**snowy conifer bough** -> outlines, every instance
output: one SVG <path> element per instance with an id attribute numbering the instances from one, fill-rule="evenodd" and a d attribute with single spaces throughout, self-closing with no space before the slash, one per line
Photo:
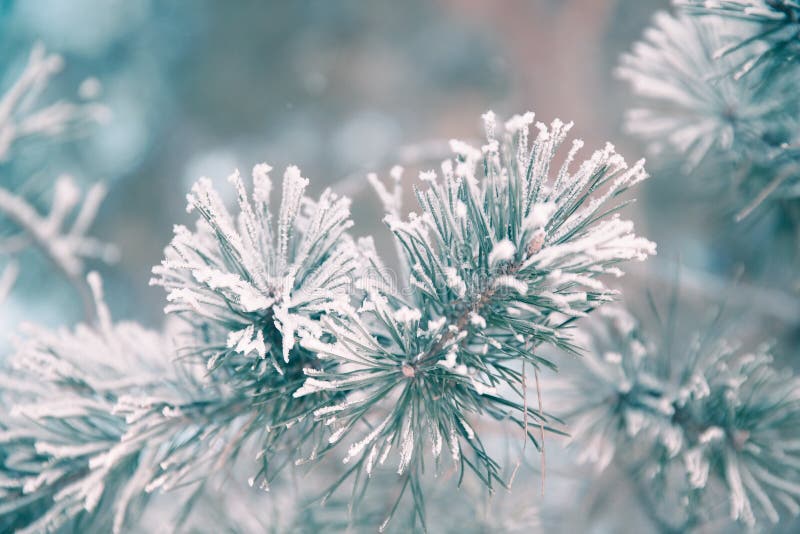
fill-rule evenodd
<path id="1" fill-rule="evenodd" d="M 674 4 L 690 14 L 701 16 L 717 16 L 745 22 L 750 25 L 750 35 L 736 43 L 715 51 L 715 55 L 722 56 L 740 49 L 746 49 L 750 56 L 740 66 L 739 75 L 743 75 L 765 64 L 773 72 L 783 67 L 788 63 L 796 63 L 800 47 L 800 3 L 796 0 L 673 0 Z"/>
<path id="2" fill-rule="evenodd" d="M 91 272 L 88 279 L 95 295 L 98 314 L 98 326 L 78 325 L 74 331 L 61 330 L 53 332 L 31 327 L 10 360 L 10 370 L 4 370 L 0 400 L 4 415 L 0 419 L 0 529 L 38 532 L 69 530 L 118 532 L 141 512 L 141 507 L 153 491 L 199 481 L 198 493 L 215 467 L 232 461 L 241 444 L 235 438 L 244 426 L 244 400 L 233 396 L 225 385 L 206 381 L 194 368 L 176 362 L 170 337 L 147 330 L 135 323 L 113 323 L 103 301 L 99 277 Z"/>
<path id="3" fill-rule="evenodd" d="M 651 151 L 660 152 L 669 144 L 680 153 L 686 153 L 686 171 L 694 169 L 707 154 L 714 149 L 742 157 L 762 158 L 768 155 L 764 141 L 771 139 L 772 128 L 782 124 L 786 106 L 797 99 L 788 91 L 791 80 L 785 79 L 782 86 L 764 94 L 763 88 L 754 87 L 729 75 L 742 55 L 741 51 L 717 59 L 714 51 L 741 39 L 741 24 L 705 18 L 694 18 L 684 15 L 675 17 L 661 11 L 654 17 L 654 26 L 645 33 L 645 40 L 636 44 L 631 52 L 623 55 L 616 72 L 619 77 L 629 82 L 637 95 L 643 98 L 645 106 L 629 110 L 626 116 L 626 128 L 633 134 L 642 136 L 650 142 Z"/>
<path id="4" fill-rule="evenodd" d="M 742 197 L 739 218 L 744 218 L 768 198 L 797 198 L 800 194 L 800 99 L 796 86 L 800 70 L 797 51 L 798 22 L 792 22 L 792 42 L 785 46 L 765 38 L 758 25 L 741 20 L 768 12 L 768 6 L 759 7 L 754 4 L 782 5 L 791 12 L 793 2 L 679 2 L 686 12 L 674 16 L 661 12 L 654 17 L 654 25 L 645 32 L 644 40 L 635 44 L 631 52 L 623 55 L 615 73 L 629 83 L 642 102 L 626 113 L 626 130 L 645 139 L 654 153 L 662 153 L 667 146 L 685 158 L 684 171 L 694 172 L 703 159 L 722 165 L 711 181 Z M 738 4 L 741 16 L 720 16 L 721 12 L 732 13 Z M 770 57 L 775 58 L 782 54 L 780 61 L 766 61 Z M 689 16 L 700 13 L 706 16 Z"/>
<path id="5" fill-rule="evenodd" d="M 281 204 L 274 224 L 269 207 L 272 186 L 269 165 L 261 164 L 252 169 L 253 190 L 249 195 L 237 171 L 228 178 L 238 194 L 238 215 L 229 212 L 207 178 L 197 181 L 188 197 L 188 211 L 197 211 L 200 216 L 195 232 L 178 225 L 162 265 L 155 267 L 152 282 L 168 290 L 166 311 L 183 317 L 194 328 L 194 340 L 181 348 L 185 356 L 200 358 L 208 369 L 251 399 L 255 408 L 248 432 L 266 428 L 262 468 L 257 477 L 266 488 L 267 462 L 274 459 L 267 451 L 276 443 L 289 450 L 309 442 L 308 434 L 316 429 L 307 423 L 292 435 L 298 442 L 290 445 L 284 431 L 299 422 L 310 423 L 303 408 L 316 399 L 297 399 L 292 395 L 305 381 L 304 368 L 319 369 L 328 365 L 295 342 L 300 333 L 310 333 L 317 337 L 322 335 L 319 317 L 341 311 L 349 302 L 359 265 L 355 244 L 345 232 L 351 225 L 348 200 L 326 190 L 316 202 L 303 194 L 308 183 L 297 167 L 287 167 L 283 179 Z"/>
<path id="6" fill-rule="evenodd" d="M 562 432 L 556 419 L 528 401 L 527 367 L 556 366 L 537 354 L 540 344 L 553 344 L 573 351 L 569 328 L 574 321 L 615 296 L 602 277 L 623 275 L 618 265 L 656 252 L 653 243 L 634 235 L 632 224 L 619 218 L 618 194 L 647 177 L 640 161 L 629 168 L 609 144 L 579 164 L 572 164 L 583 143 L 574 140 L 560 166 L 554 159 L 571 126 L 556 120 L 549 126 L 535 124 L 539 134 L 529 143 L 530 113 L 510 119 L 502 129 L 491 112 L 484 115 L 488 141 L 481 150 L 453 140 L 454 158 L 420 177 L 427 183 L 416 193 L 423 213 L 400 219 L 401 169 L 392 170 L 396 183 L 391 192 L 371 176 L 389 213 L 386 220 L 398 245 L 410 285 L 401 289 L 389 277 L 370 240 L 350 238 L 349 201 L 326 190 L 317 201 L 304 196 L 307 181 L 294 166 L 286 169 L 275 225 L 270 212 L 270 168 L 264 164 L 254 167 L 250 193 L 237 172 L 229 178 L 238 195 L 238 213 L 230 214 L 208 179 L 200 179 L 188 197 L 190 210 L 200 214 L 195 231 L 179 226 L 151 282 L 167 289 L 167 312 L 185 319 L 184 330 L 155 334 L 133 324 L 112 324 L 96 274 L 89 277 L 96 299 L 97 324 L 55 333 L 36 331 L 20 343 L 2 389 L 8 415 L 2 417 L 0 527 L 52 531 L 60 528 L 120 531 L 131 524 L 153 492 L 194 485 L 178 521 L 185 518 L 213 473 L 230 468 L 246 449 L 251 484 L 265 489 L 282 466 L 344 459 L 348 465 L 328 496 L 354 473 L 352 515 L 366 492 L 371 473 L 395 455 L 398 487 L 385 486 L 395 497 L 380 519 L 385 528 L 409 487 L 413 496 L 412 526 L 425 526 L 422 483 L 424 450 L 431 450 L 435 466 L 475 475 L 471 482 L 491 488 L 508 485 L 505 470 L 486 445 L 486 424 L 506 425 L 539 448 L 546 432 Z"/>
<path id="7" fill-rule="evenodd" d="M 51 77 L 60 71 L 64 63 L 62 57 L 56 54 L 47 54 L 42 43 L 37 43 L 32 49 L 26 67 L 9 89 L 0 98 L 0 163 L 8 160 L 14 144 L 35 137 L 55 137 L 68 134 L 74 135 L 79 133 L 88 126 L 106 120 L 110 111 L 104 106 L 95 102 L 79 103 L 60 100 L 56 102 L 36 108 L 39 97 L 46 87 Z M 98 81 L 90 77 L 82 85 L 79 91 L 81 97 L 90 100 L 96 97 Z"/>
<path id="8" fill-rule="evenodd" d="M 400 498 L 410 486 L 417 515 L 424 526 L 420 481 L 425 455 L 430 452 L 435 466 L 450 464 L 461 474 L 469 470 L 489 488 L 507 485 L 502 467 L 488 452 L 480 431 L 490 420 L 507 421 L 539 447 L 535 432 L 559 432 L 552 418 L 527 403 L 525 365 L 556 367 L 536 353 L 540 344 L 553 344 L 572 349 L 567 325 L 615 296 L 599 277 L 622 275 L 618 265 L 629 260 L 642 260 L 656 251 L 652 243 L 633 234 L 633 225 L 617 216 L 616 196 L 647 177 L 641 161 L 629 168 L 610 144 L 573 168 L 572 163 L 583 143 L 576 139 L 560 165 L 554 157 L 572 125 L 555 120 L 549 127 L 537 122 L 537 137 L 529 145 L 528 128 L 533 122 L 533 113 L 513 117 L 502 128 L 491 111 L 484 116 L 488 144 L 479 149 L 453 140 L 454 159 L 442 162 L 441 172 L 422 172 L 423 186 L 415 191 L 422 213 L 399 219 L 399 187 L 392 194 L 373 177 L 388 212 L 386 221 L 403 254 L 401 260 L 410 277 L 406 292 L 388 284 L 369 284 L 364 302 L 350 314 L 325 316 L 322 322 L 335 340 L 304 335 L 303 347 L 336 364 L 327 369 L 306 368 L 308 379 L 294 397 L 336 391 L 345 397 L 318 407 L 312 415 L 332 430 L 319 455 L 343 442 L 348 446 L 345 462 L 351 464 L 337 485 L 355 474 L 356 495 L 363 494 L 371 471 L 395 455 Z M 393 170 L 393 179 L 401 180 L 401 169 Z"/>
<path id="9" fill-rule="evenodd" d="M 91 295 L 83 280 L 85 259 L 99 259 L 109 262 L 116 261 L 117 249 L 88 236 L 87 232 L 105 195 L 105 185 L 96 183 L 87 191 L 82 203 L 80 191 L 71 176 L 61 175 L 55 183 L 50 211 L 44 214 L 39 213 L 34 203 L 13 189 L 9 180 L 0 185 L 0 230 L 4 230 L 0 242 L 0 304 L 10 292 L 20 270 L 16 257 L 30 247 L 38 247 L 76 288 L 84 301 L 85 315 L 90 318 L 93 314 Z M 50 80 L 63 66 L 63 59 L 57 54 L 47 54 L 42 44 L 38 43 L 33 47 L 24 70 L 0 98 L 0 166 L 12 159 L 15 146 L 28 141 L 79 135 L 87 130 L 88 126 L 109 119 L 109 110 L 104 106 L 92 101 L 97 95 L 98 81 L 92 78 L 86 79 L 79 90 L 80 97 L 90 102 L 77 103 L 60 100 L 47 105 L 40 105 L 39 98 Z"/>
<path id="10" fill-rule="evenodd" d="M 680 531 L 718 523 L 725 516 L 749 526 L 779 521 L 779 510 L 792 516 L 800 513 L 800 381 L 788 371 L 775 369 L 766 346 L 748 352 L 731 333 L 733 329 L 721 319 L 719 309 L 706 328 L 692 332 L 680 323 L 677 301 L 673 298 L 666 316 L 656 317 L 657 330 L 646 330 L 627 310 L 609 308 L 603 325 L 595 330 L 592 347 L 580 362 L 582 371 L 568 374 L 565 395 L 575 410 L 566 418 L 582 458 L 595 464 L 600 471 L 613 462 L 630 474 L 645 511 L 662 531 Z"/>

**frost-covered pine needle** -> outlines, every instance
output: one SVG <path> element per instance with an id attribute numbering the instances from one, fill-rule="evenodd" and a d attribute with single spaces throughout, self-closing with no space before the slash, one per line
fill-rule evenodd
<path id="1" fill-rule="evenodd" d="M 230 462 L 239 446 L 232 439 L 241 429 L 247 403 L 218 384 L 208 382 L 192 368 L 176 362 L 170 338 L 128 322 L 113 323 L 104 301 L 98 274 L 90 272 L 89 283 L 96 299 L 98 322 L 96 326 L 80 324 L 73 330 L 50 331 L 28 326 L 0 379 L 0 503 L 0 529 L 24 532 L 51 532 L 67 530 L 121 531 L 136 517 L 152 492 L 207 479 L 220 459 Z M 221 447 L 233 444 L 226 454 Z"/>
<path id="2" fill-rule="evenodd" d="M 527 419 L 548 432 L 559 432 L 556 419 L 525 404 L 519 387 L 522 363 L 555 367 L 534 348 L 544 343 L 572 347 L 567 325 L 615 296 L 601 275 L 621 276 L 620 263 L 644 259 L 655 252 L 654 244 L 633 234 L 633 224 L 619 218 L 617 196 L 647 177 L 641 161 L 629 167 L 609 144 L 578 165 L 572 164 L 583 143 L 575 140 L 564 161 L 556 162 L 555 155 L 572 125 L 556 120 L 549 126 L 537 122 L 534 139 L 528 138 L 533 113 L 511 118 L 503 127 L 491 112 L 484 115 L 488 143 L 479 149 L 457 140 L 451 142 L 455 157 L 442 163 L 440 170 L 422 173 L 423 186 L 415 191 L 421 212 L 402 220 L 392 208 L 385 220 L 403 253 L 402 261 L 410 277 L 406 291 L 390 285 L 371 285 L 358 311 L 322 319 L 333 339 L 304 335 L 303 347 L 339 364 L 327 371 L 313 373 L 295 396 L 334 391 L 353 396 L 350 402 L 319 411 L 319 420 L 332 428 L 323 452 L 343 442 L 350 448 L 345 460 L 351 466 L 333 489 L 353 474 L 357 486 L 365 487 L 376 461 L 380 466 L 395 456 L 400 498 L 407 488 L 414 494 L 415 512 L 424 523 L 422 498 L 417 488 L 424 458 L 430 450 L 436 471 L 452 464 L 462 478 L 468 471 L 491 490 L 506 485 L 502 466 L 489 454 L 476 425 L 484 419 L 505 421 L 528 432 L 527 439 L 541 447 L 533 432 L 527 430 Z M 386 189 L 378 184 L 379 195 L 386 197 Z M 450 450 L 449 461 L 441 451 Z"/>
<path id="3" fill-rule="evenodd" d="M 639 99 L 635 107 L 626 112 L 625 126 L 630 133 L 644 140 L 652 152 L 660 154 L 670 151 L 681 161 L 684 172 L 695 173 L 701 162 L 717 163 L 716 175 L 703 178 L 709 182 L 742 197 L 739 215 L 751 212 L 767 198 L 796 197 L 800 171 L 800 97 L 797 90 L 800 65 L 796 51 L 779 63 L 761 61 L 781 45 L 763 40 L 757 24 L 749 23 L 736 16 L 720 16 L 721 12 L 732 13 L 734 3 L 742 7 L 742 15 L 752 15 L 757 11 L 744 8 L 744 4 L 761 4 L 765 2 L 723 2 L 679 2 L 691 6 L 675 16 L 662 12 L 656 13 L 652 26 L 645 31 L 643 39 L 621 58 L 615 74 L 629 83 Z M 792 49 L 796 49 L 800 27 L 795 20 Z M 699 13 L 706 16 L 690 16 Z"/>
<path id="4" fill-rule="evenodd" d="M 632 475 L 637 490 L 645 493 L 651 515 L 668 528 L 683 530 L 727 518 L 752 526 L 778 522 L 781 513 L 793 516 L 800 512 L 800 381 L 789 371 L 774 368 L 767 346 L 746 351 L 718 313 L 705 329 L 691 331 L 674 299 L 667 313 L 652 320 L 653 328 L 644 327 L 628 312 L 620 308 L 608 309 L 603 325 L 595 331 L 592 345 L 579 362 L 581 370 L 570 370 L 564 392 L 566 401 L 574 406 L 566 418 L 581 459 L 603 470 L 613 462 Z"/>
<path id="5" fill-rule="evenodd" d="M 34 203 L 9 187 L 7 183 L 0 184 L 0 227 L 5 227 L 6 235 L 0 238 L 0 265 L 5 270 L 0 285 L 0 304 L 10 291 L 17 273 L 12 261 L 30 246 L 37 246 L 80 292 L 85 301 L 86 315 L 91 316 L 91 297 L 83 282 L 84 260 L 97 258 L 111 263 L 117 256 L 117 249 L 88 236 L 87 232 L 105 195 L 105 186 L 97 183 L 87 191 L 82 201 L 79 189 L 70 176 L 60 176 L 54 183 L 50 212 L 40 213 Z M 43 45 L 39 43 L 34 46 L 24 69 L 13 83 L 0 97 L 0 167 L 14 156 L 14 145 L 31 140 L 64 137 L 81 133 L 90 125 L 107 120 L 110 113 L 105 106 L 95 102 L 76 103 L 62 100 L 42 106 L 38 99 L 50 80 L 63 66 L 63 58 L 54 54 L 47 54 Z"/>
<path id="6" fill-rule="evenodd" d="M 794 0 L 673 0 L 673 3 L 687 13 L 702 17 L 719 17 L 744 22 L 749 26 L 749 32 L 743 32 L 746 37 L 728 45 L 715 50 L 715 56 L 720 57 L 743 49 L 747 55 L 739 65 L 735 75 L 742 77 L 763 67 L 767 74 L 797 62 L 800 57 L 800 44 L 797 39 L 800 34 L 800 3 Z"/>

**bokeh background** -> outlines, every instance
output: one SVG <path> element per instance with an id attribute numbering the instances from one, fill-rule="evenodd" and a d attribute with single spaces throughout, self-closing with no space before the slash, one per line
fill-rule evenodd
<path id="1" fill-rule="evenodd" d="M 612 73 L 618 55 L 640 36 L 654 10 L 667 7 L 667 0 L 552 0 L 403 2 L 313 1 L 283 2 L 249 1 L 60 0 L 0 1 L 0 87 L 7 87 L 20 71 L 34 42 L 42 41 L 49 51 L 63 54 L 67 66 L 48 88 L 55 98 L 74 95 L 81 80 L 94 75 L 103 85 L 102 99 L 115 117 L 76 142 L 40 145 L 0 168 L 4 179 L 35 177 L 43 188 L 64 171 L 87 183 L 103 180 L 111 190 L 96 222 L 93 234 L 120 247 L 122 260 L 113 266 L 93 265 L 103 273 L 114 315 L 156 325 L 162 321 L 163 293 L 147 285 L 151 266 L 157 263 L 176 223 L 186 222 L 185 195 L 193 181 L 204 175 L 222 182 L 236 166 L 244 172 L 262 160 L 278 169 L 296 163 L 311 180 L 313 193 L 330 186 L 353 197 L 355 221 L 361 234 L 383 232 L 380 206 L 363 176 L 369 171 L 385 172 L 398 161 L 412 168 L 436 165 L 451 137 L 477 139 L 481 134 L 480 115 L 489 108 L 504 116 L 531 109 L 546 123 L 557 117 L 575 122 L 574 134 L 587 141 L 587 151 L 611 139 L 631 161 L 640 156 L 642 146 L 620 134 L 621 116 L 629 95 Z M 24 317 L 54 325 L 81 318 L 73 293 L 43 262 L 30 261 L 3 312 L 6 325 Z M 659 239 L 662 255 L 671 253 Z"/>
<path id="2" fill-rule="evenodd" d="M 263 160 L 278 168 L 298 164 L 318 191 L 329 186 L 354 197 L 356 222 L 363 233 L 381 232 L 380 209 L 363 176 L 367 171 L 385 171 L 396 162 L 423 167 L 437 162 L 449 137 L 475 138 L 481 134 L 479 115 L 490 108 L 502 116 L 531 109 L 545 123 L 557 117 L 575 122 L 574 134 L 588 142 L 586 152 L 610 139 L 630 161 L 643 156 L 643 145 L 621 132 L 623 111 L 632 99 L 626 86 L 612 75 L 619 55 L 641 36 L 655 11 L 669 8 L 668 0 L 511 0 L 500 3 L 477 0 L 374 2 L 309 0 L 294 2 L 243 1 L 239 2 L 126 0 L 5 0 L 0 3 L 0 87 L 7 87 L 22 68 L 33 42 L 40 41 L 65 57 L 67 67 L 48 89 L 55 96 L 74 95 L 81 80 L 94 75 L 103 85 L 102 101 L 110 107 L 115 118 L 78 142 L 35 147 L 1 168 L 2 180 L 35 178 L 44 185 L 64 171 L 87 183 L 100 180 L 110 183 L 110 193 L 96 223 L 95 234 L 122 247 L 122 260 L 110 269 L 98 265 L 108 282 L 112 308 L 117 315 L 156 324 L 161 321 L 162 293 L 147 286 L 150 267 L 159 261 L 173 224 L 185 221 L 184 196 L 193 181 L 203 175 L 222 181 L 235 166 L 245 171 Z M 643 187 L 637 220 L 644 233 L 659 243 L 658 276 L 671 277 L 671 260 L 706 274 L 728 276 L 745 263 L 745 277 L 769 280 L 764 274 L 785 266 L 756 253 L 774 227 L 769 214 L 731 230 L 731 218 L 706 192 L 690 185 L 677 169 L 651 162 L 650 172 L 656 177 Z M 29 263 L 5 312 L 4 325 L 11 315 L 62 324 L 66 313 L 77 313 L 73 294 L 45 269 Z M 766 302 L 763 311 L 779 320 L 799 308 L 780 297 L 777 312 Z M 706 280 L 697 287 L 720 289 L 719 280 Z"/>

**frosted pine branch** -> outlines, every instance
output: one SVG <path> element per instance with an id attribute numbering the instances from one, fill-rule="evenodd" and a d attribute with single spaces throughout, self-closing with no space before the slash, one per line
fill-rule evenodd
<path id="1" fill-rule="evenodd" d="M 38 43 L 33 47 L 26 67 L 14 84 L 0 98 L 0 163 L 8 159 L 14 143 L 32 137 L 53 137 L 76 132 L 88 125 L 107 120 L 109 112 L 105 106 L 95 103 L 75 103 L 62 100 L 36 108 L 37 100 L 53 75 L 60 71 L 63 66 L 63 58 L 54 54 L 47 54 L 42 44 Z M 94 97 L 91 92 L 83 91 L 88 98 Z"/>
<path id="2" fill-rule="evenodd" d="M 430 450 L 437 470 L 450 463 L 461 472 L 470 471 L 491 490 L 506 485 L 500 464 L 492 458 L 472 423 L 485 418 L 503 420 L 524 430 L 528 420 L 550 432 L 560 432 L 555 418 L 523 406 L 521 386 L 521 365 L 555 366 L 530 348 L 545 344 L 572 347 L 566 325 L 615 296 L 600 278 L 605 274 L 620 276 L 619 263 L 643 259 L 656 251 L 652 243 L 633 234 L 632 225 L 615 214 L 626 203 L 614 204 L 615 197 L 647 177 L 641 161 L 629 167 L 609 144 L 574 169 L 570 167 L 583 142 L 574 141 L 565 161 L 558 166 L 553 157 L 572 126 L 557 120 L 549 127 L 537 122 L 537 135 L 529 145 L 528 130 L 534 114 L 514 117 L 502 128 L 490 111 L 484 117 L 488 143 L 480 149 L 452 140 L 455 157 L 442 163 L 441 174 L 430 170 L 420 175 L 424 187 L 415 190 L 422 213 L 400 220 L 392 195 L 372 177 L 387 210 L 386 222 L 403 252 L 402 262 L 410 276 L 408 289 L 402 292 L 388 285 L 371 285 L 360 308 L 348 314 L 332 315 L 322 320 L 334 341 L 305 334 L 302 346 L 337 364 L 329 370 L 314 370 L 295 397 L 331 391 L 345 395 L 344 402 L 320 406 L 313 415 L 332 430 L 319 454 L 347 442 L 345 462 L 352 465 L 342 479 L 352 475 L 365 487 L 373 470 L 395 456 L 401 494 L 410 488 L 419 520 L 424 521 L 419 483 L 423 460 Z M 530 427 L 527 438 L 539 447 Z"/>
<path id="3" fill-rule="evenodd" d="M 732 79 L 729 74 L 737 57 L 732 55 L 717 59 L 714 55 L 714 51 L 738 36 L 736 26 L 707 18 L 677 17 L 661 12 L 655 16 L 653 26 L 646 31 L 644 40 L 636 44 L 631 52 L 622 55 L 616 75 L 627 81 L 646 106 L 632 109 L 626 113 L 626 127 L 630 133 L 644 137 L 654 152 L 660 152 L 668 145 L 686 157 L 685 169 L 692 170 L 713 149 L 731 152 L 747 146 L 749 138 L 738 139 L 757 128 L 766 126 L 767 113 L 777 112 L 776 102 L 767 100 L 759 103 L 756 89 Z M 749 147 L 755 152 L 758 144 Z"/>
<path id="4" fill-rule="evenodd" d="M 10 260 L 31 245 L 39 248 L 77 289 L 83 298 L 87 316 L 91 316 L 91 298 L 82 278 L 85 258 L 96 258 L 113 262 L 117 255 L 116 249 L 86 235 L 105 194 L 105 187 L 99 183 L 89 188 L 81 204 L 79 191 L 71 178 L 62 175 L 55 183 L 50 213 L 40 214 L 29 200 L 4 186 L 0 188 L 0 215 L 11 223 L 14 231 L 0 242 L 0 255 Z M 0 164 L 12 158 L 14 145 L 22 140 L 60 137 L 82 133 L 88 125 L 104 121 L 110 116 L 107 107 L 93 102 L 75 103 L 62 100 L 46 105 L 40 105 L 39 98 L 53 75 L 62 69 L 63 61 L 60 56 L 46 53 L 43 44 L 37 44 L 32 49 L 26 67 L 14 83 L 0 98 Z M 0 303 L 11 290 L 17 272 L 12 261 L 5 269 L 0 288 Z M 89 79 L 81 89 L 82 98 L 89 100 L 95 97 L 96 90 L 87 90 L 99 82 Z M 73 215 L 72 223 L 68 227 L 68 222 Z"/>
<path id="5" fill-rule="evenodd" d="M 795 88 L 800 64 L 794 60 L 772 71 L 767 65 L 756 66 L 751 59 L 752 49 L 762 50 L 770 46 L 761 41 L 752 24 L 714 15 L 695 17 L 684 14 L 674 16 L 661 12 L 655 16 L 653 26 L 646 31 L 643 40 L 635 44 L 632 51 L 622 56 L 616 74 L 630 84 L 640 103 L 626 113 L 625 129 L 647 142 L 650 150 L 655 153 L 671 152 L 684 160 L 682 169 L 691 174 L 704 159 L 723 164 L 713 182 L 741 195 L 740 219 L 768 198 L 796 197 L 800 160 L 797 118 L 800 114 L 800 99 Z M 738 169 L 730 172 L 730 163 Z"/>
<path id="6" fill-rule="evenodd" d="M 252 171 L 253 190 L 249 193 L 237 171 L 228 178 L 238 195 L 238 213 L 231 215 L 207 178 L 196 182 L 188 199 L 188 209 L 201 215 L 195 231 L 179 226 L 161 265 L 154 268 L 152 282 L 168 290 L 166 311 L 187 320 L 195 333 L 193 341 L 180 349 L 188 358 L 199 359 L 206 368 L 260 405 L 252 425 L 268 429 L 263 443 L 264 465 L 255 478 L 265 485 L 272 473 L 266 473 L 272 447 L 292 449 L 289 443 L 298 439 L 297 448 L 308 444 L 307 432 L 317 432 L 306 414 L 311 400 L 292 397 L 305 379 L 304 369 L 320 369 L 330 366 L 295 341 L 305 332 L 319 337 L 325 332 L 319 317 L 346 311 L 361 266 L 355 243 L 345 232 L 350 227 L 349 200 L 326 190 L 316 202 L 304 195 L 308 181 L 295 166 L 285 169 L 281 201 L 275 222 L 269 206 L 272 185 L 269 165 L 259 164 Z"/>
<path id="7" fill-rule="evenodd" d="M 0 480 L 0 528 L 29 532 L 48 532 L 79 529 L 120 532 L 135 521 L 152 494 L 188 484 L 199 485 L 198 491 L 221 465 L 229 470 L 248 436 L 249 400 L 233 395 L 227 386 L 203 379 L 198 369 L 175 362 L 171 339 L 132 323 L 113 323 L 102 298 L 99 277 L 93 273 L 88 276 L 97 300 L 98 326 L 78 325 L 74 331 L 62 330 L 55 332 L 29 327 L 9 362 L 11 367 L 1 378 L 3 413 L 0 417 Z"/>
<path id="8" fill-rule="evenodd" d="M 750 26 L 750 33 L 747 37 L 715 50 L 715 56 L 720 57 L 744 49 L 748 55 L 746 60 L 740 63 L 736 75 L 742 77 L 763 67 L 768 71 L 775 71 L 797 62 L 800 48 L 797 41 L 800 34 L 800 3 L 794 0 L 673 0 L 673 3 L 687 13 L 698 16 L 715 16 L 744 22 Z"/>
<path id="9" fill-rule="evenodd" d="M 49 213 L 41 214 L 23 198 L 15 195 L 0 186 L 0 213 L 13 223 L 20 232 L 12 238 L 6 238 L 6 243 L 0 242 L 0 246 L 6 246 L 9 250 L 4 250 L 7 254 L 18 253 L 19 249 L 28 244 L 38 247 L 64 275 L 72 283 L 81 290 L 86 300 L 90 299 L 81 278 L 86 259 L 97 259 L 107 262 L 115 261 L 118 254 L 116 248 L 86 235 L 94 219 L 105 194 L 105 185 L 95 184 L 86 193 L 82 201 L 78 187 L 70 176 L 60 176 L 56 182 L 53 192 L 53 198 Z"/>
<path id="10" fill-rule="evenodd" d="M 655 328 L 646 328 L 625 309 L 609 309 L 603 326 L 596 329 L 591 346 L 579 363 L 581 371 L 570 369 L 563 399 L 574 407 L 567 418 L 582 460 L 593 463 L 601 471 L 614 462 L 634 477 L 638 491 L 645 491 L 656 518 L 671 528 L 682 530 L 727 517 L 751 527 L 762 521 L 778 522 L 781 513 L 793 516 L 800 512 L 800 471 L 798 467 L 800 408 L 800 383 L 789 371 L 774 368 L 767 346 L 748 352 L 717 313 L 703 330 L 689 330 L 674 299 L 665 315 L 654 319 Z"/>

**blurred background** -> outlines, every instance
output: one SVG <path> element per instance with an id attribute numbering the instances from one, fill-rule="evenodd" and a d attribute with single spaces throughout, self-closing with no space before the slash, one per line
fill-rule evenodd
<path id="1" fill-rule="evenodd" d="M 0 166 L 1 180 L 35 179 L 43 188 L 64 172 L 86 184 L 105 180 L 110 190 L 93 228 L 93 235 L 120 246 L 121 261 L 109 267 L 99 264 L 115 316 L 157 325 L 162 320 L 163 293 L 147 285 L 151 266 L 159 262 L 175 223 L 186 223 L 185 193 L 200 175 L 221 181 L 236 167 L 247 173 L 254 163 L 265 161 L 278 169 L 296 163 L 310 179 L 313 194 L 329 186 L 352 196 L 358 233 L 383 232 L 381 208 L 363 176 L 369 171 L 386 172 L 395 162 L 425 169 L 446 155 L 446 141 L 453 137 L 475 139 L 482 135 L 480 115 L 490 108 L 502 116 L 533 109 L 545 123 L 557 117 L 575 122 L 574 134 L 587 142 L 586 153 L 612 139 L 630 161 L 641 156 L 642 146 L 620 134 L 621 117 L 627 98 L 625 87 L 612 76 L 616 58 L 638 38 L 655 10 L 667 7 L 667 0 L 532 0 L 495 3 L 475 1 L 358 2 L 354 1 L 244 2 L 120 0 L 39 0 L 27 2 L 0 1 L 0 85 L 4 90 L 19 74 L 35 41 L 64 56 L 65 68 L 47 88 L 54 97 L 73 97 L 81 81 L 93 75 L 103 84 L 100 99 L 113 113 L 112 121 L 89 130 L 89 138 L 25 148 L 11 163 Z M 48 264 L 31 259 L 2 311 L 5 326 L 26 318 L 53 325 L 80 318 L 81 311 L 68 285 L 52 274 Z M 685 262 L 713 262 L 694 236 L 682 246 Z M 674 253 L 654 226 L 640 231 L 658 241 L 664 258 Z M 648 215 L 640 223 L 657 219 Z"/>

